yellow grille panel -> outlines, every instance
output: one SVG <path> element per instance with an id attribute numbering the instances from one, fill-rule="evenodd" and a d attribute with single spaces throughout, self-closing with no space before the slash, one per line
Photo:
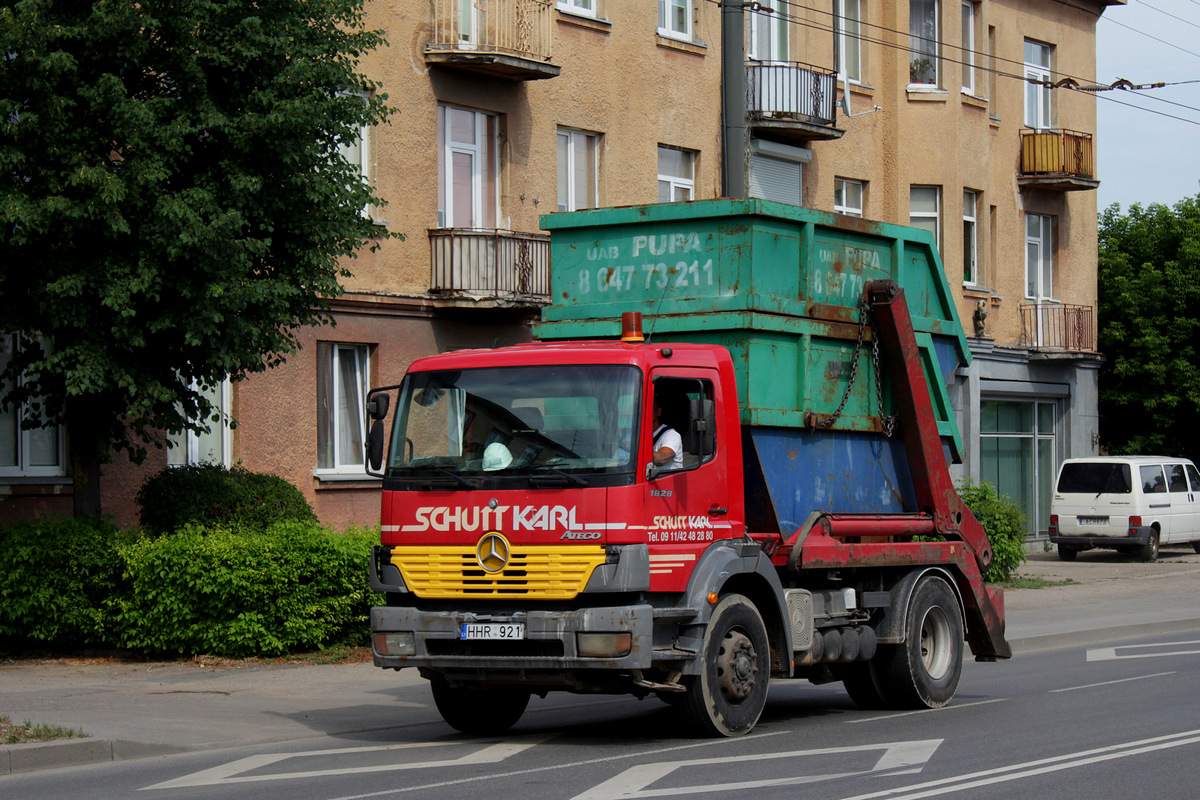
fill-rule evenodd
<path id="1" fill-rule="evenodd" d="M 508 563 L 502 570 L 492 573 L 485 571 L 478 563 L 474 546 L 459 547 L 437 546 L 396 546 L 392 548 L 391 563 L 399 569 L 409 590 L 423 598 L 522 597 L 548 599 L 572 599 L 582 591 L 595 568 L 607 561 L 603 546 L 513 546 Z"/>

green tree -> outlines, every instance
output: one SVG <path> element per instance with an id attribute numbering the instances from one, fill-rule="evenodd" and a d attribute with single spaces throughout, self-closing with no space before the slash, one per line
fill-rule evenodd
<path id="1" fill-rule="evenodd" d="M 1131 206 L 1125 215 L 1115 204 L 1104 211 L 1100 218 L 1098 283 L 1099 347 L 1107 358 L 1100 375 L 1099 408 L 1104 445 L 1111 453 L 1150 453 L 1200 458 L 1200 432 L 1195 423 L 1200 408 L 1200 197 L 1183 199 L 1171 208 L 1158 204 Z"/>
<path id="2" fill-rule="evenodd" d="M 99 470 L 115 450 L 137 462 L 168 433 L 202 429 L 217 420 L 199 390 L 277 365 L 298 347 L 298 327 L 329 322 L 328 299 L 340 293 L 347 258 L 384 235 L 362 211 L 381 202 L 359 170 L 339 154 L 368 126 L 387 120 L 386 96 L 359 71 L 359 58 L 384 43 L 380 32 L 364 29 L 363 0 L 195 0 L 191 2 L 22 0 L 0 4 L 0 331 L 21 332 L 0 377 L 0 408 L 24 402 L 26 427 L 66 423 L 77 515 L 100 512 Z"/>

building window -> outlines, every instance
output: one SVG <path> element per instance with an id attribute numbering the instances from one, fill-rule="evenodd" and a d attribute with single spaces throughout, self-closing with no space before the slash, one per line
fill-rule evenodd
<path id="1" fill-rule="evenodd" d="M 1026 214 L 1026 298 L 1038 301 L 1049 299 L 1054 296 L 1053 266 L 1053 228 L 1054 218 L 1048 215 Z"/>
<path id="2" fill-rule="evenodd" d="M 39 403 L 16 403 L 0 407 L 0 477 L 58 477 L 66 475 L 66 452 L 65 431 L 61 425 L 50 425 L 29 430 L 23 429 L 23 421 L 44 420 L 45 414 Z M 0 334 L 0 373 L 8 367 L 16 350 L 21 346 L 19 334 Z"/>
<path id="3" fill-rule="evenodd" d="M 597 207 L 598 135 L 559 128 L 557 136 L 558 211 L 573 211 Z"/>
<path id="4" fill-rule="evenodd" d="M 863 0 L 835 0 L 835 10 L 834 27 L 837 64 L 840 77 L 856 83 L 862 83 L 862 62 L 861 35 L 862 7 Z"/>
<path id="5" fill-rule="evenodd" d="M 938 69 L 939 47 L 939 17 L 938 0 L 910 0 L 910 84 L 923 85 L 938 85 L 939 81 Z"/>
<path id="6" fill-rule="evenodd" d="M 205 389 L 192 385 L 211 403 L 211 411 L 203 423 L 209 428 L 208 432 L 186 431 L 168 436 L 167 460 L 169 467 L 207 463 L 230 466 L 231 432 L 229 423 L 231 404 L 231 389 L 229 380 L 224 380 L 218 385 Z"/>
<path id="7" fill-rule="evenodd" d="M 752 138 L 748 164 L 748 196 L 785 203 L 797 206 L 802 205 L 803 191 L 803 164 L 811 162 L 812 152 L 803 148 Z"/>
<path id="8" fill-rule="evenodd" d="M 1052 127 L 1052 96 L 1049 84 L 1051 77 L 1051 46 L 1025 39 L 1024 46 L 1024 67 L 1026 80 L 1025 89 L 1025 126 L 1034 129 L 1048 129 Z"/>
<path id="9" fill-rule="evenodd" d="M 658 0 L 658 34 L 672 38 L 688 40 L 693 39 L 693 15 L 692 0 Z"/>
<path id="10" fill-rule="evenodd" d="M 667 146 L 662 145 L 658 146 L 658 202 L 688 201 L 694 199 L 695 173 L 695 152 Z"/>
<path id="11" fill-rule="evenodd" d="M 439 155 L 439 227 L 472 228 L 495 228 L 498 201 L 497 119 L 495 115 L 438 104 Z"/>
<path id="12" fill-rule="evenodd" d="M 934 186 L 915 186 L 910 187 L 910 225 L 919 229 L 929 231 L 934 237 L 935 246 L 940 250 L 940 187 Z"/>
<path id="13" fill-rule="evenodd" d="M 977 213 L 979 192 L 971 190 L 963 190 L 963 280 L 965 284 L 976 285 L 981 284 L 978 261 L 978 234 Z"/>
<path id="14" fill-rule="evenodd" d="M 863 217 L 864 184 L 862 181 L 836 178 L 835 183 L 834 212 L 840 214 L 856 217 Z"/>
<path id="15" fill-rule="evenodd" d="M 1024 510 L 1029 527 L 1027 531 L 1031 536 L 1048 526 L 1050 500 L 1055 472 L 1055 429 L 1056 403 L 1039 401 L 1027 402 L 983 400 L 980 407 L 980 447 L 981 479 L 993 485 L 1001 496 L 1008 496 Z"/>
<path id="16" fill-rule="evenodd" d="M 361 126 L 357 137 L 348 144 L 341 144 L 338 149 L 341 156 L 346 162 L 357 169 L 363 181 L 369 182 L 371 178 L 369 126 Z M 364 216 L 371 216 L 371 210 L 370 205 L 364 205 L 362 212 Z"/>
<path id="17" fill-rule="evenodd" d="M 962 4 L 961 37 L 962 93 L 975 94 L 976 90 L 975 78 L 976 70 L 976 5 L 969 0 L 965 0 Z"/>
<path id="18" fill-rule="evenodd" d="M 987 66 L 988 95 L 989 105 L 989 116 L 993 119 L 998 119 L 996 80 L 997 71 L 995 55 L 996 51 L 996 30 L 994 26 L 987 26 L 987 53 L 988 57 Z"/>
<path id="19" fill-rule="evenodd" d="M 601 15 L 599 10 L 600 0 L 557 0 L 557 6 L 559 10 L 578 15 L 597 18 Z"/>
<path id="20" fill-rule="evenodd" d="M 364 445 L 366 428 L 365 399 L 369 384 L 369 346 L 319 341 L 317 348 L 318 471 L 357 474 L 365 471 Z"/>
<path id="21" fill-rule="evenodd" d="M 789 55 L 788 40 L 788 30 L 784 15 L 777 11 L 770 12 L 752 9 L 750 16 L 750 46 L 747 54 L 750 59 L 761 61 L 786 61 Z"/>

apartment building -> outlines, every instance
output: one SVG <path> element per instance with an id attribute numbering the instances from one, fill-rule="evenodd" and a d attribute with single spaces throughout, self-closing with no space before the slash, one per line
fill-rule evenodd
<path id="1" fill-rule="evenodd" d="M 975 360 L 963 373 L 954 398 L 967 451 L 962 473 L 996 482 L 1044 522 L 1050 474 L 1062 458 L 1095 453 L 1097 355 L 1094 351 L 1096 286 L 1095 98 L 1054 84 L 1068 77 L 1083 83 L 1094 77 L 1095 23 L 1106 2 L 1041 0 L 771 0 L 742 11 L 743 48 L 722 48 L 722 6 L 708 0 L 424 0 L 368 6 L 370 25 L 386 30 L 390 46 L 369 55 L 363 69 L 382 83 L 399 113 L 346 151 L 390 205 L 365 210 L 382 229 L 404 233 L 350 263 L 354 276 L 334 304 L 335 327 L 303 331 L 304 348 L 287 365 L 220 389 L 213 397 L 238 425 L 184 438 L 140 467 L 114 462 L 104 476 L 105 509 L 123 523 L 135 522 L 134 495 L 145 476 L 169 463 L 215 460 L 281 475 L 303 489 L 324 522 L 337 525 L 378 521 L 378 482 L 364 473 L 362 407 L 367 388 L 398 383 L 412 360 L 437 351 L 527 341 L 530 323 L 550 300 L 548 238 L 538 230 L 541 214 L 585 208 L 745 194 L 841 213 L 924 227 L 936 235 Z M 0 467 L 0 518 L 69 509 L 69 484 L 60 442 L 57 459 L 43 446 L 43 462 Z M 723 84 L 746 99 L 735 119 L 722 118 Z M 745 174 L 745 189 L 728 184 L 729 153 Z"/>

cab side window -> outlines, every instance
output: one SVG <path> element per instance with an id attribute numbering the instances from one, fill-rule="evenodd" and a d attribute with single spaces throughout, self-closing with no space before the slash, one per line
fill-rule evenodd
<path id="1" fill-rule="evenodd" d="M 660 440 L 657 432 L 664 426 L 677 433 L 682 450 L 679 460 L 660 465 L 662 471 L 680 471 L 693 469 L 711 460 L 715 455 L 715 442 L 714 389 L 712 381 L 698 378 L 662 377 L 654 382 L 654 394 L 657 419 L 652 423 L 656 449 Z"/>
<path id="2" fill-rule="evenodd" d="M 1200 470 L 1191 464 L 1186 465 L 1186 470 L 1190 480 L 1192 492 L 1200 492 Z"/>

